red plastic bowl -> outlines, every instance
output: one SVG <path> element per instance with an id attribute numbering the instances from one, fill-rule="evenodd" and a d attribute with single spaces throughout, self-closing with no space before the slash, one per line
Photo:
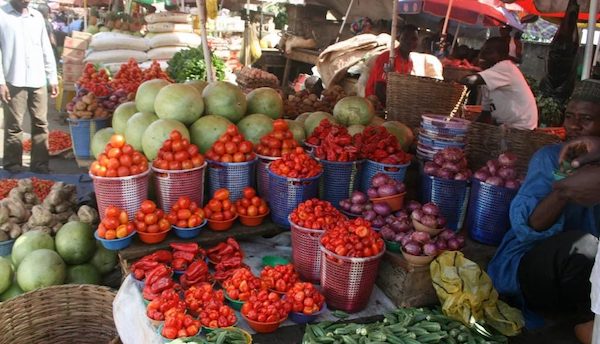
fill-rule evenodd
<path id="1" fill-rule="evenodd" d="M 225 231 L 230 229 L 235 221 L 238 217 L 237 213 L 232 219 L 224 221 L 218 221 L 209 219 L 208 222 L 208 228 L 214 231 Z"/>
<path id="2" fill-rule="evenodd" d="M 155 233 L 141 232 L 137 232 L 140 239 L 143 243 L 150 244 L 154 244 L 159 243 L 166 239 L 167 235 L 171 229 L 170 227 L 168 230 L 160 232 Z"/>
<path id="3" fill-rule="evenodd" d="M 244 225 L 250 227 L 252 227 L 260 225 L 263 221 L 268 214 L 269 216 L 270 210 L 268 210 L 265 214 L 257 216 L 251 216 L 243 215 L 239 214 L 240 222 Z"/>
<path id="4" fill-rule="evenodd" d="M 287 317 L 277 322 L 273 322 L 269 323 L 255 321 L 248 319 L 243 313 L 242 316 L 247 323 L 252 329 L 258 333 L 271 333 L 277 330 L 281 324 L 287 320 Z"/>

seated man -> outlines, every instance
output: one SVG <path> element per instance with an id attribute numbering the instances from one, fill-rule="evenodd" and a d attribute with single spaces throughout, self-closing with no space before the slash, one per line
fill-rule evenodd
<path id="1" fill-rule="evenodd" d="M 562 145 L 550 145 L 539 150 L 530 162 L 526 179 L 511 205 L 510 214 L 512 228 L 507 232 L 488 268 L 488 273 L 499 293 L 511 298 L 523 308 L 527 327 L 531 328 L 542 324 L 534 312 L 559 311 L 577 315 L 576 323 L 582 323 L 591 319 L 590 304 L 590 284 L 589 279 L 598 245 L 598 235 L 600 227 L 600 206 L 595 203 L 582 200 L 580 189 L 589 182 L 589 171 L 582 169 L 560 182 L 555 182 L 553 172 L 559 167 L 559 155 Z M 586 80 L 577 85 L 566 108 L 564 125 L 569 139 L 585 136 L 600 136 L 600 81 Z M 595 190 L 596 201 L 600 201 L 599 187 L 588 185 L 588 189 Z"/>

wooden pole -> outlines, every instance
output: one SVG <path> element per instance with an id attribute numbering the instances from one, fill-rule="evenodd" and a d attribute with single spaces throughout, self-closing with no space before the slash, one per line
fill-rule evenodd
<path id="1" fill-rule="evenodd" d="M 587 30 L 587 38 L 584 53 L 583 67 L 581 79 L 584 80 L 589 78 L 591 74 L 593 53 L 594 51 L 594 38 L 596 23 L 596 19 L 598 12 L 598 4 L 600 0 L 590 0 L 589 15 Z"/>
<path id="2" fill-rule="evenodd" d="M 197 7 L 200 21 L 200 27 L 203 52 L 206 65 L 207 80 L 209 83 L 215 81 L 215 76 L 213 72 L 212 59 L 211 53 L 208 44 L 206 28 L 206 0 L 196 0 Z"/>
<path id="3" fill-rule="evenodd" d="M 390 57 L 388 69 L 391 71 L 396 70 L 394 69 L 395 53 L 396 55 L 395 49 L 395 45 L 397 33 L 398 9 L 397 11 L 398 0 L 393 0 L 392 13 L 392 22 L 391 31 L 390 48 L 389 46 L 390 53 Z"/>
<path id="4" fill-rule="evenodd" d="M 348 19 L 348 17 L 352 7 L 353 7 L 354 0 L 351 0 L 348 7 L 344 17 L 335 41 L 336 43 L 339 42 L 340 37 L 342 33 L 346 23 Z"/>

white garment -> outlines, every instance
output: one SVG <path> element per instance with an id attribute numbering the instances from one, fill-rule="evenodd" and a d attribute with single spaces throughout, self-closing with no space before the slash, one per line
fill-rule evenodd
<path id="1" fill-rule="evenodd" d="M 428 54 L 413 52 L 411 52 L 409 57 L 412 62 L 413 68 L 411 74 L 412 75 L 433 78 L 443 80 L 443 66 L 440 60 L 436 56 Z"/>
<path id="2" fill-rule="evenodd" d="M 47 82 L 52 85 L 58 85 L 56 63 L 43 16 L 36 10 L 28 8 L 26 14 L 18 13 L 10 4 L 10 2 L 0 7 L 0 84 L 8 83 L 17 87 L 26 87 L 37 88 L 46 86 Z"/>
<path id="3" fill-rule="evenodd" d="M 600 315 L 600 248 L 597 252 L 594 265 L 593 266 L 590 277 L 591 287 L 591 296 L 590 294 L 591 302 L 591 311 L 596 314 Z"/>
<path id="4" fill-rule="evenodd" d="M 512 36 L 509 42 L 509 56 L 516 58 L 518 58 L 517 53 L 517 48 L 515 40 L 514 36 L 513 38 Z"/>
<path id="5" fill-rule="evenodd" d="M 491 112 L 493 118 L 500 124 L 504 124 L 510 127 L 518 129 L 531 130 L 537 128 L 538 118 L 538 112 L 535 98 L 522 73 L 512 61 L 504 60 L 496 64 L 492 67 L 481 72 L 479 74 L 485 82 L 487 91 L 484 95 L 482 103 L 483 110 Z"/>

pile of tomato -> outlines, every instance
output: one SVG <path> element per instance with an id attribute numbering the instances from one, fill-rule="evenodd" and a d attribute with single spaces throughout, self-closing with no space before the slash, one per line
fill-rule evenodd
<path id="1" fill-rule="evenodd" d="M 100 97 L 107 96 L 111 95 L 111 90 L 109 86 L 110 79 L 107 70 L 103 68 L 97 70 L 95 66 L 91 63 L 87 63 L 84 68 L 82 74 L 77 83 L 80 87 L 89 91 Z"/>
<path id="2" fill-rule="evenodd" d="M 364 133 L 355 135 L 355 143 L 360 149 L 361 153 L 364 158 L 382 163 L 395 165 L 409 163 L 412 157 L 402 150 L 397 138 L 382 126 L 369 126 L 362 132 Z"/>
<path id="3" fill-rule="evenodd" d="M 199 318 L 202 325 L 208 328 L 222 328 L 234 326 L 237 322 L 237 318 L 234 310 L 230 307 L 222 303 L 214 302 L 208 302 L 199 314 Z"/>
<path id="4" fill-rule="evenodd" d="M 286 300 L 292 303 L 292 312 L 302 313 L 306 315 L 311 315 L 320 311 L 325 301 L 325 297 L 317 290 L 313 284 L 305 282 L 297 282 L 286 292 Z"/>
<path id="5" fill-rule="evenodd" d="M 60 130 L 53 130 L 48 133 L 48 143 L 49 147 L 48 150 L 50 154 L 54 154 L 58 152 L 64 151 L 72 147 L 72 142 L 70 134 Z M 32 143 L 31 139 L 27 139 L 23 141 L 23 152 L 30 152 L 32 147 Z"/>
<path id="6" fill-rule="evenodd" d="M 243 197 L 235 202 L 235 206 L 237 211 L 240 215 L 247 216 L 260 216 L 264 215 L 268 213 L 269 209 L 265 200 L 257 196 L 255 189 L 251 187 L 247 187 L 243 189 Z"/>
<path id="7" fill-rule="evenodd" d="M 345 221 L 346 217 L 342 214 L 329 202 L 315 198 L 306 201 L 300 204 L 294 209 L 290 215 L 290 218 L 293 223 L 301 227 L 318 230 L 326 230 L 331 228 L 341 222 Z"/>
<path id="8" fill-rule="evenodd" d="M 224 188 L 221 188 L 216 190 L 212 199 L 208 202 L 204 208 L 204 212 L 207 219 L 217 221 L 227 221 L 232 219 L 237 215 L 236 207 L 233 203 L 229 198 L 230 194 L 228 189 Z"/>
<path id="9" fill-rule="evenodd" d="M 205 219 L 205 214 L 203 209 L 195 202 L 186 196 L 182 196 L 173 204 L 171 210 L 167 216 L 168 221 L 173 225 L 182 228 L 193 228 L 202 224 Z"/>
<path id="10" fill-rule="evenodd" d="M 340 256 L 357 257 L 368 257 L 377 255 L 383 250 L 384 242 L 379 233 L 373 230 L 369 221 L 362 218 L 356 218 L 356 219 L 338 223 L 337 225 L 332 228 L 327 230 L 321 238 L 321 242 L 326 249 Z"/>
<path id="11" fill-rule="evenodd" d="M 287 265 L 266 266 L 261 272 L 260 278 L 266 287 L 277 292 L 286 293 L 294 284 L 300 280 L 298 274 L 295 270 L 293 264 L 285 264 Z"/>
<path id="12" fill-rule="evenodd" d="M 318 147 L 321 143 L 327 136 L 332 129 L 334 125 L 327 119 L 323 119 L 319 124 L 313 131 L 311 135 L 305 141 L 310 144 Z"/>
<path id="13" fill-rule="evenodd" d="M 184 292 L 184 298 L 187 309 L 193 314 L 197 315 L 201 311 L 205 304 L 211 301 L 215 301 L 223 303 L 224 299 L 223 293 L 221 290 L 217 291 L 214 290 L 211 284 L 207 283 L 202 283 L 191 287 Z"/>
<path id="14" fill-rule="evenodd" d="M 260 155 L 272 157 L 280 157 L 284 154 L 291 153 L 298 145 L 286 121 L 282 119 L 278 119 L 273 122 L 273 128 L 272 132 L 262 137 L 255 151 Z"/>
<path id="15" fill-rule="evenodd" d="M 158 321 L 163 321 L 167 312 L 172 309 L 176 309 L 180 311 L 184 312 L 186 308 L 186 303 L 180 300 L 179 294 L 173 289 L 167 289 L 160 294 L 160 296 L 151 301 L 147 306 L 146 310 L 146 314 L 148 318 Z"/>
<path id="16" fill-rule="evenodd" d="M 207 159 L 227 163 L 237 163 L 255 160 L 255 155 L 253 151 L 253 146 L 252 142 L 246 140 L 239 132 L 237 126 L 231 123 L 227 128 L 225 133 L 219 137 L 219 138 L 205 154 Z"/>
<path id="17" fill-rule="evenodd" d="M 330 161 L 344 162 L 355 161 L 360 158 L 360 153 L 359 149 L 355 144 L 353 138 L 345 127 L 337 125 L 333 125 L 326 136 L 321 141 L 320 145 L 315 148 L 315 156 L 320 159 Z M 329 123 L 326 120 L 325 123 Z"/>
<path id="18" fill-rule="evenodd" d="M 118 134 L 112 136 L 103 153 L 98 156 L 98 160 L 94 161 L 90 167 L 90 171 L 93 175 L 101 177 L 122 177 L 140 174 L 148 170 L 148 163 L 146 158 L 142 153 L 135 151 L 133 147 L 125 142 L 124 136 Z"/>
<path id="19" fill-rule="evenodd" d="M 133 224 L 129 222 L 127 212 L 115 206 L 108 206 L 105 211 L 105 215 L 98 227 L 98 237 L 108 240 L 120 239 L 125 237 L 134 232 L 135 228 Z"/>
<path id="20" fill-rule="evenodd" d="M 292 153 L 284 154 L 281 159 L 276 160 L 270 164 L 270 168 L 272 172 L 280 176 L 291 178 L 307 178 L 314 177 L 320 174 L 322 170 L 321 165 L 316 160 L 312 158 L 300 147 L 296 147 Z"/>
<path id="21" fill-rule="evenodd" d="M 260 290 L 260 291 L 252 293 L 248 301 L 242 306 L 241 311 L 242 315 L 253 321 L 264 323 L 271 323 L 283 321 L 288 315 L 292 307 L 291 302 L 287 302 L 281 299 L 280 295 L 274 292 L 269 292 L 265 290 Z"/>
<path id="22" fill-rule="evenodd" d="M 261 279 L 253 275 L 251 271 L 247 268 L 239 268 L 234 271 L 233 275 L 222 283 L 222 286 L 225 290 L 229 298 L 234 300 L 245 301 L 249 300 L 252 291 L 257 290 L 264 289 Z"/>
<path id="23" fill-rule="evenodd" d="M 144 73 L 140 68 L 136 60 L 131 57 L 126 64 L 122 64 L 119 70 L 115 75 L 111 81 L 111 87 L 115 90 L 124 90 L 127 94 L 136 92 L 139 86 L 142 82 L 144 78 Z"/>
<path id="24" fill-rule="evenodd" d="M 186 290 L 184 296 L 186 305 L 192 314 L 198 315 L 200 321 L 203 326 L 211 328 L 220 328 L 232 326 L 237 323 L 237 318 L 233 309 L 224 304 L 223 290 L 215 291 L 209 283 L 204 283 Z"/>
<path id="25" fill-rule="evenodd" d="M 169 76 L 161 67 L 159 63 L 155 60 L 153 60 L 149 68 L 145 69 L 143 72 L 143 78 L 142 82 L 155 79 L 162 79 L 170 82 L 174 82 L 173 81 Z"/>
<path id="26" fill-rule="evenodd" d="M 147 233 L 157 233 L 166 231 L 170 229 L 171 225 L 167 219 L 163 210 L 157 208 L 156 204 L 150 200 L 146 200 L 141 203 L 140 208 L 136 214 L 135 219 L 135 226 L 137 231 Z"/>
<path id="27" fill-rule="evenodd" d="M 190 337 L 197 335 L 201 327 L 200 321 L 195 319 L 189 314 L 185 314 L 184 312 L 177 309 L 173 309 L 167 312 L 161 334 L 164 338 L 172 339 Z"/>
<path id="28" fill-rule="evenodd" d="M 198 146 L 190 143 L 188 139 L 182 137 L 181 133 L 174 129 L 170 134 L 169 139 L 165 140 L 158 152 L 157 157 L 153 162 L 153 167 L 164 170 L 186 170 L 202 166 L 205 162 L 204 158 L 200 152 Z"/>

